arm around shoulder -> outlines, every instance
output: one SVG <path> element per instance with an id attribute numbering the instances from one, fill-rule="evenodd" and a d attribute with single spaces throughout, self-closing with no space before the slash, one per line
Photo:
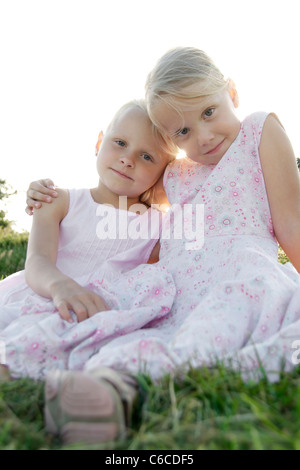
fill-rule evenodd
<path id="1" fill-rule="evenodd" d="M 275 234 L 278 241 L 297 270 L 300 272 L 300 179 L 295 157 L 291 143 L 284 129 L 276 116 L 271 114 L 267 118 L 263 129 L 260 146 L 260 152 L 261 162 L 270 208 Z"/>

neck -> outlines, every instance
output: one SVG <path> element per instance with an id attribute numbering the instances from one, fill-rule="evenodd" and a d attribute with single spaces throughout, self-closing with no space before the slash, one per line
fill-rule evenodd
<path id="1" fill-rule="evenodd" d="M 111 205 L 117 209 L 128 210 L 128 211 L 132 210 L 135 212 L 139 209 L 136 207 L 131 207 L 136 204 L 144 207 L 148 207 L 145 203 L 140 202 L 139 197 L 132 198 L 125 196 L 121 196 L 117 194 L 112 192 L 107 188 L 99 184 L 99 186 L 90 190 L 93 200 L 99 204 L 104 204 Z"/>

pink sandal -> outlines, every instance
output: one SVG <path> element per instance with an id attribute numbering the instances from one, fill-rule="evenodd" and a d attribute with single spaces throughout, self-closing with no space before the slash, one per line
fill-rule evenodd
<path id="1" fill-rule="evenodd" d="M 7 382 L 11 380 L 10 374 L 8 366 L 4 365 L 5 364 L 0 364 L 0 383 Z"/>
<path id="2" fill-rule="evenodd" d="M 111 441 L 124 438 L 130 421 L 134 400 L 137 395 L 137 383 L 133 377 L 107 368 L 101 368 L 90 372 L 72 371 L 52 371 L 46 376 L 45 393 L 45 413 L 46 431 L 60 436 L 64 444 L 70 444 L 75 442 L 96 443 Z"/>

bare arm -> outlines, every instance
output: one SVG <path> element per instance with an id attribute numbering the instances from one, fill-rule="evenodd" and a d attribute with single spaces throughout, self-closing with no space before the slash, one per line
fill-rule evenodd
<path id="1" fill-rule="evenodd" d="M 59 224 L 66 215 L 68 206 L 68 193 L 61 189 L 60 193 L 61 197 L 57 199 L 56 204 L 46 207 L 44 211 L 34 213 L 32 228 L 29 238 L 25 268 L 26 281 L 35 292 L 47 298 L 52 298 L 51 287 L 52 280 L 57 278 L 62 279 L 62 276 L 55 266 L 58 248 L 59 230 Z"/>
<path id="2" fill-rule="evenodd" d="M 54 185 L 53 181 L 50 179 L 43 179 L 31 182 L 27 191 L 27 198 L 26 200 L 27 206 L 25 210 L 28 215 L 33 215 L 33 209 L 38 209 L 42 207 L 42 202 L 51 203 L 53 199 L 57 197 L 57 192 Z"/>
<path id="3" fill-rule="evenodd" d="M 295 156 L 290 142 L 283 128 L 275 116 L 271 115 L 266 120 L 261 137 L 260 150 L 261 161 L 274 229 L 276 238 L 294 266 L 300 273 L 300 181 Z"/>
<path id="4" fill-rule="evenodd" d="M 44 297 L 52 299 L 62 318 L 69 321 L 73 320 L 68 310 L 72 310 L 76 314 L 79 322 L 93 315 L 99 311 L 106 310 L 107 308 L 102 298 L 91 291 L 82 287 L 73 280 L 61 272 L 56 266 L 56 262 L 58 249 L 59 231 L 59 224 L 66 214 L 68 207 L 68 192 L 64 190 L 58 190 L 59 197 L 54 200 L 52 204 L 46 204 L 42 211 L 34 212 L 32 228 L 29 238 L 27 254 L 25 266 L 25 275 L 27 283 L 35 292 Z"/>

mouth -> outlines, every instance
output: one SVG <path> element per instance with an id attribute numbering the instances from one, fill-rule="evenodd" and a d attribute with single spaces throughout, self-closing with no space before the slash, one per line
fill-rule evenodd
<path id="1" fill-rule="evenodd" d="M 221 148 L 225 140 L 225 137 L 218 145 L 209 151 L 204 154 L 205 155 L 211 155 L 217 153 Z"/>
<path id="2" fill-rule="evenodd" d="M 121 172 L 112 168 L 111 169 L 112 171 L 119 176 L 125 179 L 133 180 L 134 179 L 130 177 L 124 173 Z"/>

